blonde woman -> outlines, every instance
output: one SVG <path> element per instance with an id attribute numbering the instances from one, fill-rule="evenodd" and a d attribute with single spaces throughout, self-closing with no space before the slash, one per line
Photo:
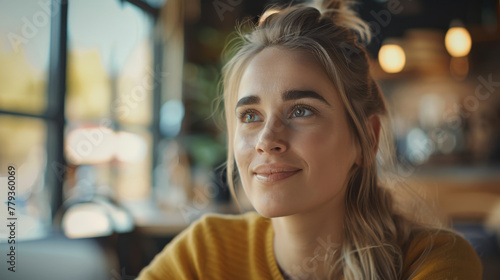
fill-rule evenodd
<path id="1" fill-rule="evenodd" d="M 396 204 L 392 189 L 382 184 L 380 171 L 390 165 L 391 151 L 387 136 L 388 111 L 382 93 L 370 74 L 366 51 L 359 41 L 370 39 L 369 27 L 342 1 L 328 1 L 317 8 L 301 5 L 287 7 L 265 18 L 247 35 L 223 71 L 223 94 L 228 136 L 227 171 L 233 197 L 235 186 L 241 186 L 256 211 L 240 215 L 206 215 L 178 236 L 141 272 L 139 279 L 439 279 L 481 279 L 481 263 L 474 250 L 463 238 L 449 230 L 440 229 L 419 223 Z"/>

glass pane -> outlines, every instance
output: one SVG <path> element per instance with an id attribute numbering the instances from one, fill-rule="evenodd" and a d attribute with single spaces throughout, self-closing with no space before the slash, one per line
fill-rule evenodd
<path id="1" fill-rule="evenodd" d="M 154 83 L 157 83 L 153 76 L 152 57 L 152 51 L 151 41 L 144 37 L 145 41 L 141 45 L 137 46 L 129 60 L 125 64 L 119 75 L 117 82 L 117 95 L 113 102 L 111 111 L 115 114 L 118 121 L 122 124 L 127 124 L 150 125 L 152 118 L 152 96 Z"/>
<path id="2" fill-rule="evenodd" d="M 8 166 L 12 166 L 16 169 L 15 180 L 15 215 L 19 223 L 17 236 L 22 239 L 34 238 L 39 237 L 44 233 L 44 226 L 50 225 L 51 215 L 48 190 L 44 186 L 44 176 L 47 163 L 46 154 L 46 145 L 47 129 L 46 122 L 36 119 L 22 117 L 4 116 L 0 116 L 0 184 L 7 187 Z M 4 202 L 8 200 L 6 190 L 0 193 L 0 201 Z M 0 217 L 4 220 L 6 220 L 7 211 L 1 211 Z M 7 234 L 2 228 L 0 235 Z M 2 236 L 0 236 L 0 240 L 7 240 Z"/>
<path id="3" fill-rule="evenodd" d="M 123 200 L 144 199 L 150 196 L 152 181 L 152 136 L 150 132 L 145 129 L 134 129 L 118 132 L 118 144 L 116 165 L 118 172 L 115 191 L 119 200 Z"/>
<path id="4" fill-rule="evenodd" d="M 72 196 L 82 196 L 93 193 L 106 193 L 119 200 L 140 199 L 147 198 L 151 189 L 152 136 L 147 128 L 138 128 L 116 131 L 110 129 L 104 126 L 97 126 L 69 124 L 66 136 L 65 149 L 66 158 L 71 167 L 67 175 L 64 191 L 64 197 L 68 198 Z"/>
<path id="5" fill-rule="evenodd" d="M 36 114 L 43 113 L 46 107 L 47 69 L 48 70 L 50 23 L 51 15 L 49 1 L 25 0 L 23 1 L 0 1 L 0 8 L 1 13 L 0 22 L 0 110 L 16 111 Z"/>
<path id="6" fill-rule="evenodd" d="M 152 20 L 135 6 L 115 0 L 90 0 L 88 1 L 70 1 L 69 6 L 69 24 L 68 79 L 66 105 L 66 116 L 71 120 L 93 120 L 106 118 L 126 123 L 146 125 L 151 122 L 152 84 L 152 54 L 151 40 Z"/>

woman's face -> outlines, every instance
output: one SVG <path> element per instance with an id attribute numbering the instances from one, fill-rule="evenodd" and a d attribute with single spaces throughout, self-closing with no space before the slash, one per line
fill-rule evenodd
<path id="1" fill-rule="evenodd" d="M 308 212 L 319 207 L 334 207 L 343 201 L 347 175 L 350 168 L 359 156 L 359 150 L 354 143 L 346 120 L 345 109 L 335 87 L 312 56 L 302 51 L 294 51 L 276 47 L 269 47 L 257 54 L 250 62 L 243 75 L 238 92 L 238 101 L 235 107 L 236 128 L 234 138 L 234 152 L 238 170 L 247 196 L 256 210 L 261 214 L 268 217 L 276 217 Z"/>

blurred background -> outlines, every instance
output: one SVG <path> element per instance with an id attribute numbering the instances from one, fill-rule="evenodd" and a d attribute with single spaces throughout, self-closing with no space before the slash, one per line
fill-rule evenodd
<path id="1" fill-rule="evenodd" d="M 178 233 L 203 214 L 209 212 L 238 213 L 226 186 L 221 165 L 225 159 L 225 134 L 214 110 L 222 64 L 221 53 L 237 23 L 248 19 L 254 23 L 267 5 L 292 1 L 254 0 L 69 0 L 0 0 L 0 186 L 8 186 L 8 165 L 17 169 L 15 198 L 17 273 L 7 271 L 6 257 L 10 232 L 6 226 L 0 227 L 1 279 L 132 279 Z M 485 269 L 484 279 L 498 279 L 500 272 L 499 236 L 500 224 L 500 1 L 496 0 L 399 0 L 366 0 L 356 7 L 357 11 L 371 26 L 374 38 L 368 46 L 373 75 L 379 82 L 391 108 L 400 176 L 434 205 L 442 219 L 463 233 L 478 251 Z M 7 188 L 1 187 L 0 200 L 8 202 Z M 0 210 L 0 218 L 7 223 L 6 206 Z M 243 193 L 238 192 L 239 201 L 248 209 Z"/>

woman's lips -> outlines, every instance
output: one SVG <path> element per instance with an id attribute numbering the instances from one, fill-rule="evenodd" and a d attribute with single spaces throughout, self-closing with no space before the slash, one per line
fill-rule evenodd
<path id="1" fill-rule="evenodd" d="M 292 176 L 296 174 L 301 171 L 300 168 L 299 170 L 291 171 L 287 171 L 271 173 L 255 173 L 254 176 L 255 177 L 257 181 L 259 181 L 263 183 L 274 183 L 283 180 Z"/>

